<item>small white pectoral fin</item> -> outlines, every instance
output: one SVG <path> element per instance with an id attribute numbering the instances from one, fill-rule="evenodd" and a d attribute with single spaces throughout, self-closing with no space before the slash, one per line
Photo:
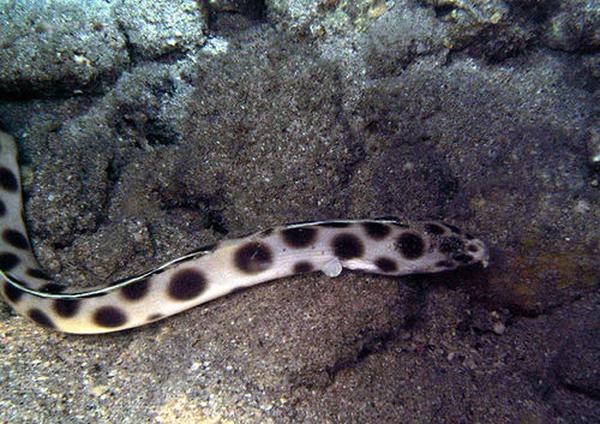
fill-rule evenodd
<path id="1" fill-rule="evenodd" d="M 342 271 L 342 265 L 339 259 L 338 258 L 334 258 L 329 261 L 323 266 L 322 271 L 325 275 L 332 278 L 340 275 Z"/>

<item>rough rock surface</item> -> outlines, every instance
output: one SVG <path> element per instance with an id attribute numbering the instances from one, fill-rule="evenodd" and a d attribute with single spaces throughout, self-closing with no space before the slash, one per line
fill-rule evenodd
<path id="1" fill-rule="evenodd" d="M 204 11 L 198 9 L 197 3 L 192 0 L 159 0 L 142 4 L 138 1 L 120 0 L 109 2 L 86 0 L 79 2 L 60 0 L 50 2 L 1 0 L 0 5 L 0 20 L 2 27 L 0 34 L 0 97 L 25 97 L 72 96 L 83 91 L 104 92 L 122 72 L 139 62 L 154 60 L 164 61 L 196 51 L 203 45 L 206 39 L 203 33 L 206 26 Z"/>
<path id="2" fill-rule="evenodd" d="M 46 2 L 34 2 L 2 0 L 0 4 L 0 20 L 2 27 L 0 34 L 0 95 L 20 97 L 37 96 L 42 97 L 62 94 L 71 96 L 104 80 L 112 81 L 129 63 L 124 34 L 120 32 L 111 16 L 109 4 L 92 0 L 86 0 L 77 4 L 68 1 Z"/>
<path id="3" fill-rule="evenodd" d="M 39 329 L 0 304 L 0 421 L 17 422 L 440 422 L 598 422 L 600 418 L 600 289 L 600 172 L 597 161 L 600 86 L 597 2 L 513 1 L 255 1 L 173 2 L 87 1 L 84 7 L 64 0 L 45 5 L 24 1 L 0 1 L 0 18 L 8 24 L 0 35 L 0 127 L 18 138 L 26 196 L 26 216 L 36 251 L 43 265 L 61 281 L 84 286 L 137 273 L 204 244 L 284 222 L 318 218 L 374 216 L 443 217 L 484 238 L 492 248 L 491 266 L 438 275 L 394 279 L 351 273 L 333 279 L 311 274 L 274 282 L 203 305 L 171 319 L 120 334 L 89 337 L 66 336 Z"/>

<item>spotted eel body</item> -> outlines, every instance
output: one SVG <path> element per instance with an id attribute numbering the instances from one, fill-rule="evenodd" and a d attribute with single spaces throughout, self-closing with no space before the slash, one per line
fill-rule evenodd
<path id="1" fill-rule="evenodd" d="M 321 221 L 285 225 L 258 232 L 245 237 L 221 242 L 212 247 L 198 250 L 141 275 L 116 282 L 108 286 L 81 291 L 67 289 L 53 281 L 43 272 L 31 249 L 22 215 L 23 209 L 15 140 L 0 131 L 0 292 L 7 302 L 20 314 L 43 326 L 65 332 L 84 334 L 103 333 L 122 330 L 153 322 L 240 289 L 275 279 L 318 270 L 330 277 L 338 276 L 344 268 L 391 276 L 442 271 L 476 263 L 487 264 L 488 254 L 484 243 L 452 225 L 431 221 L 409 223 L 393 218 Z"/>

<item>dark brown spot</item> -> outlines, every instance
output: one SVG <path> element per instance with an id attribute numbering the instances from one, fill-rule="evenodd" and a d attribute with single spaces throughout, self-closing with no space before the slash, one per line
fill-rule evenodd
<path id="1" fill-rule="evenodd" d="M 80 300 L 76 299 L 56 299 L 53 304 L 54 310 L 58 315 L 64 318 L 70 318 L 74 316 L 78 311 L 80 303 Z"/>
<path id="2" fill-rule="evenodd" d="M 397 240 L 395 246 L 400 252 L 404 258 L 411 260 L 417 259 L 423 255 L 425 250 L 425 244 L 423 240 L 419 235 L 412 233 L 407 232 L 400 235 Z"/>
<path id="3" fill-rule="evenodd" d="M 317 229 L 313 227 L 300 227 L 296 228 L 290 228 L 282 230 L 281 234 L 284 241 L 288 246 L 295 248 L 301 248 L 306 247 L 313 243 L 316 238 L 317 234 Z"/>
<path id="4" fill-rule="evenodd" d="M 462 230 L 458 227 L 454 225 L 450 224 L 444 222 L 444 225 L 450 229 L 450 230 L 456 234 L 461 234 L 462 232 Z"/>
<path id="5" fill-rule="evenodd" d="M 7 229 L 3 232 L 2 236 L 5 242 L 10 245 L 14 247 L 19 249 L 26 250 L 30 247 L 26 237 L 20 232 L 16 230 L 11 229 Z"/>
<path id="6" fill-rule="evenodd" d="M 8 300 L 14 303 L 17 303 L 21 298 L 24 293 L 21 289 L 7 282 L 6 281 L 4 288 L 4 292 Z"/>
<path id="7" fill-rule="evenodd" d="M 172 278 L 168 287 L 168 293 L 171 298 L 180 301 L 185 301 L 190 300 L 200 295 L 207 288 L 207 281 L 204 275 L 199 271 L 192 269 L 185 269 L 177 272 Z"/>
<path id="8" fill-rule="evenodd" d="M 382 271 L 388 273 L 394 272 L 397 271 L 397 263 L 393 260 L 389 258 L 384 257 L 380 257 L 375 261 L 375 265 Z"/>
<path id="9" fill-rule="evenodd" d="M 465 236 L 466 239 L 469 240 L 473 240 L 475 237 L 468 233 L 466 233 Z"/>
<path id="10" fill-rule="evenodd" d="M 335 255 L 339 258 L 343 260 L 351 259 L 363 256 L 364 248 L 363 244 L 359 238 L 352 234 L 346 233 L 344 234 L 340 234 L 334 237 L 331 244 Z"/>
<path id="11" fill-rule="evenodd" d="M 0 188 L 10 192 L 15 192 L 18 188 L 18 184 L 17 179 L 13 172 L 7 168 L 3 167 L 0 167 Z"/>
<path id="12" fill-rule="evenodd" d="M 4 252 L 6 253 L 0 253 L 0 269 L 5 272 L 12 270 L 15 267 L 20 263 L 20 259 L 15 254 L 8 252 Z"/>
<path id="13" fill-rule="evenodd" d="M 164 317 L 164 315 L 159 313 L 155 313 L 157 314 L 152 314 L 147 317 L 147 321 L 155 321 L 160 319 Z"/>
<path id="14" fill-rule="evenodd" d="M 28 313 L 29 318 L 40 325 L 51 328 L 54 328 L 54 324 L 51 320 L 45 313 L 38 309 L 31 309 Z"/>
<path id="15" fill-rule="evenodd" d="M 441 261 L 436 262 L 435 266 L 437 267 L 450 268 L 454 267 L 454 263 L 450 261 L 445 260 L 441 260 Z"/>
<path id="16" fill-rule="evenodd" d="M 28 268 L 26 272 L 29 276 L 35 278 L 45 280 L 51 280 L 51 278 L 43 271 L 39 269 L 33 268 Z"/>
<path id="17" fill-rule="evenodd" d="M 330 221 L 326 222 L 323 222 L 319 224 L 319 226 L 333 228 L 345 228 L 351 225 L 351 224 L 347 222 L 337 221 Z"/>
<path id="18" fill-rule="evenodd" d="M 473 252 L 474 253 L 478 251 L 478 247 L 475 245 L 471 245 L 473 244 L 469 245 L 468 245 L 467 249 L 469 252 Z"/>
<path id="19" fill-rule="evenodd" d="M 445 229 L 439 225 L 434 223 L 426 223 L 424 227 L 426 232 L 433 235 L 441 235 L 445 233 Z"/>
<path id="20" fill-rule="evenodd" d="M 463 242 L 460 238 L 456 237 L 444 237 L 441 241 L 439 247 L 440 252 L 445 253 L 452 253 L 457 252 L 463 250 L 464 246 Z"/>
<path id="21" fill-rule="evenodd" d="M 38 289 L 42 292 L 46 293 L 55 294 L 60 293 L 65 290 L 66 287 L 62 285 L 55 283 L 48 283 L 44 285 Z"/>
<path id="22" fill-rule="evenodd" d="M 144 297 L 147 293 L 149 289 L 149 279 L 145 279 L 131 283 L 121 288 L 121 293 L 124 298 L 131 301 L 135 301 L 139 300 Z"/>
<path id="23" fill-rule="evenodd" d="M 124 312 L 120 309 L 116 307 L 110 306 L 104 306 L 99 308 L 94 312 L 93 317 L 93 321 L 99 326 L 103 327 L 112 328 L 119 327 L 126 323 L 127 318 Z"/>
<path id="24" fill-rule="evenodd" d="M 6 213 L 6 208 L 5 204 L 1 199 L 0 202 L 0 217 L 4 216 Z"/>
<path id="25" fill-rule="evenodd" d="M 293 268 L 293 272 L 296 274 L 306 273 L 311 271 L 313 270 L 313 266 L 310 262 L 306 261 L 300 261 L 295 264 Z"/>
<path id="26" fill-rule="evenodd" d="M 471 262 L 473 259 L 472 255 L 461 253 L 459 254 L 453 255 L 453 259 L 463 264 L 467 264 Z"/>
<path id="27" fill-rule="evenodd" d="M 234 256 L 234 262 L 236 267 L 240 270 L 247 273 L 252 274 L 267 270 L 272 265 L 273 257 L 271 250 L 268 245 L 258 242 L 250 242 L 238 248 Z"/>
<path id="28" fill-rule="evenodd" d="M 377 222 L 364 222 L 362 224 L 365 230 L 369 237 L 376 240 L 381 240 L 385 238 L 391 231 L 390 227 L 385 224 Z"/>
<path id="29" fill-rule="evenodd" d="M 265 238 L 271 235 L 274 231 L 273 227 L 268 229 L 266 229 L 260 232 L 259 235 L 260 237 L 264 237 Z"/>

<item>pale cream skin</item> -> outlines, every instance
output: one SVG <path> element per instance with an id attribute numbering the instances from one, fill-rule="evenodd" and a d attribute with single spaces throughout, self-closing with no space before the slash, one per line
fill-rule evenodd
<path id="1" fill-rule="evenodd" d="M 394 218 L 322 221 L 285 225 L 237 239 L 224 241 L 209 249 L 199 251 L 174 260 L 144 274 L 103 287 L 80 292 L 71 289 L 63 290 L 44 275 L 30 247 L 25 226 L 21 217 L 22 203 L 14 138 L 0 131 L 0 202 L 0 261 L 0 294 L 20 314 L 46 327 L 65 332 L 83 334 L 106 333 L 139 326 L 167 317 L 245 287 L 305 272 L 320 271 L 329 277 L 339 276 L 343 268 L 393 276 L 444 271 L 478 263 L 487 266 L 488 254 L 483 242 L 468 235 L 451 225 L 432 221 L 407 223 Z"/>

